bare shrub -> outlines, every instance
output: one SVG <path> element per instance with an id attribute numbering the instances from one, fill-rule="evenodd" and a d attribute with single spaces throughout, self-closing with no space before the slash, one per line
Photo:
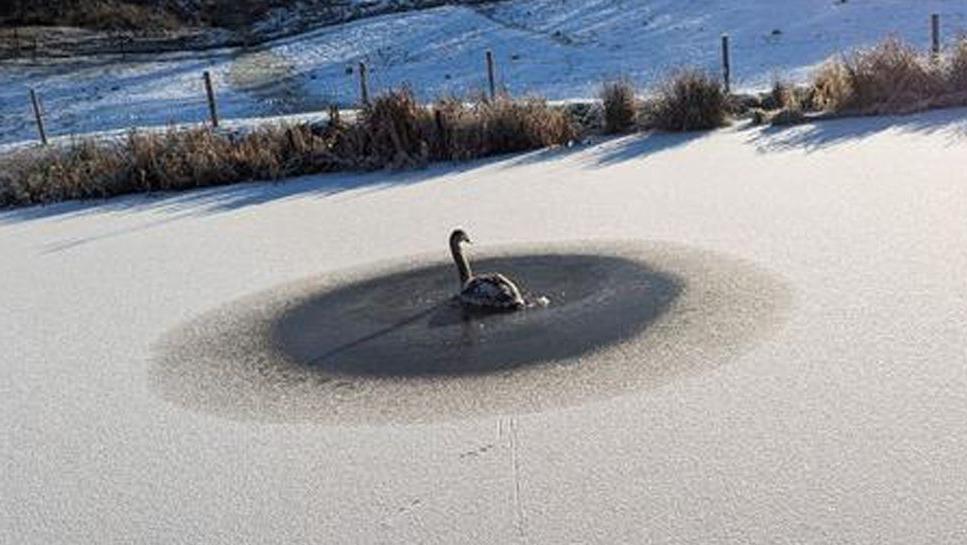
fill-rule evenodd
<path id="1" fill-rule="evenodd" d="M 610 134 L 626 132 L 634 125 L 637 112 L 637 104 L 634 86 L 627 78 L 614 81 L 606 82 L 599 93 L 602 102 L 604 114 L 604 132 Z"/>
<path id="2" fill-rule="evenodd" d="M 858 51 L 840 58 L 827 61 L 815 75 L 813 99 L 816 107 L 830 111 L 839 112 L 873 113 L 900 112 L 917 108 L 920 103 L 942 93 L 945 87 L 943 75 L 926 55 L 920 54 L 912 47 L 895 38 L 889 38 L 874 47 Z"/>
<path id="3" fill-rule="evenodd" d="M 183 25 L 183 21 L 167 6 L 160 2 L 149 3 L 130 0 L 52 0 L 40 1 L 19 0 L 0 10 L 0 19 L 7 24 L 18 25 L 46 25 L 79 27 L 101 30 L 171 30 Z"/>
<path id="4" fill-rule="evenodd" d="M 674 74 L 660 85 L 657 95 L 648 105 L 647 116 L 649 125 L 665 130 L 678 131 L 704 130 L 720 127 L 727 123 L 728 115 L 728 98 L 721 83 L 714 77 L 703 71 L 692 69 L 686 69 Z"/>

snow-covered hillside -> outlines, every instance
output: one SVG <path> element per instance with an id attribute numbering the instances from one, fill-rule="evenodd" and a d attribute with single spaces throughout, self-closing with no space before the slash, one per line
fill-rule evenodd
<path id="1" fill-rule="evenodd" d="M 221 114 L 229 118 L 285 114 L 319 110 L 329 103 L 351 104 L 357 98 L 356 62 L 367 62 L 374 90 L 409 82 L 424 98 L 484 88 L 483 52 L 490 47 L 496 54 L 500 82 L 515 94 L 536 93 L 554 99 L 591 97 L 602 80 L 625 75 L 646 86 L 671 68 L 688 64 L 717 69 L 720 33 L 732 35 L 733 73 L 739 88 L 763 87 L 777 75 L 795 79 L 833 53 L 875 41 L 892 32 L 923 46 L 929 40 L 929 13 L 941 13 L 945 38 L 967 27 L 967 3 L 948 0 L 852 0 L 842 3 L 831 0 L 760 0 L 644 1 L 622 0 L 514 0 L 478 6 L 450 6 L 370 18 L 281 39 L 254 50 L 220 50 L 135 58 L 97 57 L 35 64 L 26 61 L 0 66 L 0 145 L 34 138 L 33 121 L 26 96 L 28 87 L 36 87 L 43 97 L 50 132 L 56 135 L 84 133 L 88 131 L 205 120 L 207 113 L 201 81 L 202 70 L 212 70 L 217 80 Z"/>

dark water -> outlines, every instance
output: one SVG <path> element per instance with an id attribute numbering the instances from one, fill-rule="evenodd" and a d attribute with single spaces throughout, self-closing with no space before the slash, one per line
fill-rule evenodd
<path id="1" fill-rule="evenodd" d="M 272 331 L 274 344 L 292 360 L 312 369 L 343 375 L 399 377 L 413 376 L 481 374 L 578 356 L 637 334 L 665 310 L 682 289 L 680 280 L 646 268 L 640 263 L 620 258 L 585 255 L 530 255 L 487 259 L 474 263 L 475 271 L 504 273 L 516 281 L 530 301 L 542 296 L 550 300 L 549 304 L 509 313 L 470 313 L 452 299 L 460 285 L 453 265 L 438 265 L 370 279 L 311 297 L 281 316 Z"/>

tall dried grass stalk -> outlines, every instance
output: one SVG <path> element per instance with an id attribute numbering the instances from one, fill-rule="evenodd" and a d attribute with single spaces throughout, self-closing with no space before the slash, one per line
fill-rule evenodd
<path id="1" fill-rule="evenodd" d="M 637 101 L 634 87 L 628 78 L 607 82 L 603 85 L 599 94 L 602 101 L 604 118 L 604 133 L 611 134 L 626 132 L 634 126 L 637 114 Z"/>
<path id="2" fill-rule="evenodd" d="M 655 96 L 647 106 L 646 115 L 649 125 L 665 130 L 674 131 L 687 131 L 711 129 L 727 124 L 729 105 L 728 97 L 721 82 L 706 72 L 694 69 L 684 69 L 673 74 L 661 83 Z"/>
<path id="3" fill-rule="evenodd" d="M 962 51 L 962 44 L 958 44 L 953 54 L 935 60 L 894 36 L 872 47 L 829 60 L 815 73 L 813 80 L 813 106 L 830 112 L 863 114 L 898 113 L 920 110 L 938 103 L 961 83 L 961 77 L 967 70 L 967 50 Z"/>

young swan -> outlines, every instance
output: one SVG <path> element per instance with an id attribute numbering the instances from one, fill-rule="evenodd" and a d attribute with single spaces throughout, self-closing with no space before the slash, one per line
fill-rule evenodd
<path id="1" fill-rule="evenodd" d="M 501 310 L 517 310 L 525 307 L 525 302 L 518 287 L 504 275 L 497 273 L 490 273 L 479 275 L 474 275 L 464 254 L 461 243 L 472 243 L 467 234 L 461 229 L 456 229 L 450 236 L 450 249 L 458 271 L 462 288 L 457 299 L 464 305 L 480 309 Z"/>

